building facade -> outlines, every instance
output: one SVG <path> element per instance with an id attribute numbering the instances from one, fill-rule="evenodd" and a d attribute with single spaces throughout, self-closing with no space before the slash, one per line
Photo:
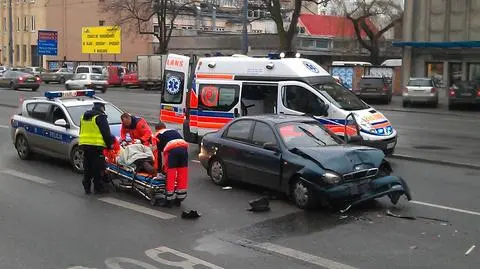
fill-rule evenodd
<path id="1" fill-rule="evenodd" d="M 14 63 L 10 66 L 42 66 L 48 68 L 53 68 L 66 62 L 70 65 L 85 63 L 105 64 L 110 63 L 131 63 L 136 62 L 137 55 L 147 54 L 151 52 L 149 47 L 152 37 L 148 35 L 139 35 L 131 31 L 122 30 L 122 48 L 120 54 L 83 54 L 81 37 L 82 27 L 95 26 L 106 26 L 113 25 L 111 15 L 101 11 L 98 1 L 58 0 L 12 0 Z M 37 40 L 38 30 L 58 30 L 58 56 L 45 56 L 41 58 L 37 55 Z M 0 25 L 1 34 L 0 38 L 1 54 L 1 63 L 6 64 L 8 60 L 8 45 L 9 39 L 8 34 L 9 30 L 8 23 L 8 0 L 1 0 L 0 9 L 1 20 Z"/>
<path id="2" fill-rule="evenodd" d="M 403 41 L 393 44 L 403 48 L 403 70 L 402 81 L 404 86 L 410 77 L 433 77 L 443 86 L 450 86 L 454 80 L 480 80 L 480 0 L 424 0 L 420 1 L 412 0 L 405 0 L 405 10 L 403 24 Z"/>

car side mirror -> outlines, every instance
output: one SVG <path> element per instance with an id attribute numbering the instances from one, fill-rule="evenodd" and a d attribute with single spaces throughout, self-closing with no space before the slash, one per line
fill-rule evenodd
<path id="1" fill-rule="evenodd" d="M 268 142 L 263 145 L 263 147 L 264 149 L 276 152 L 279 152 L 280 150 L 278 146 L 276 146 L 278 145 L 270 142 Z"/>
<path id="2" fill-rule="evenodd" d="M 64 127 L 65 128 L 69 128 L 69 124 L 63 119 L 59 119 L 55 121 L 54 124 L 56 126 Z"/>
<path id="3" fill-rule="evenodd" d="M 353 136 L 349 136 L 347 142 L 347 143 L 352 144 L 361 144 L 363 141 L 363 137 L 359 135 L 355 135 Z"/>

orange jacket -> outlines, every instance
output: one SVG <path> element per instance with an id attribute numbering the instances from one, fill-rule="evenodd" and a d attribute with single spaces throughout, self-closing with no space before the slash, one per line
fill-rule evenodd
<path id="1" fill-rule="evenodd" d="M 122 125 L 121 130 L 121 140 L 125 140 L 126 138 L 127 132 L 132 140 L 138 139 L 141 140 L 142 144 L 147 145 L 147 146 L 151 144 L 152 132 L 150 127 L 145 119 L 137 117 L 132 117 L 132 122 L 131 126 L 125 127 L 127 126 Z"/>

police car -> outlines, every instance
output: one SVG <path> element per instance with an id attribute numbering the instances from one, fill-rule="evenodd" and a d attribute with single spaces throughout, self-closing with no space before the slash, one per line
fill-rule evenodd
<path id="1" fill-rule="evenodd" d="M 81 90 L 77 91 L 53 91 L 45 92 L 45 97 L 38 97 L 26 100 L 22 103 L 20 112 L 11 118 L 11 134 L 12 140 L 20 158 L 25 160 L 30 158 L 33 153 L 38 153 L 58 158 L 66 159 L 70 161 L 75 171 L 81 173 L 83 170 L 83 152 L 78 148 L 79 136 L 79 130 L 80 120 L 83 113 L 92 108 L 95 101 L 104 101 L 100 98 L 95 96 L 95 90 Z M 106 102 L 105 110 L 112 134 L 118 137 L 120 134 L 121 122 L 120 117 L 123 112 L 111 103 Z"/>

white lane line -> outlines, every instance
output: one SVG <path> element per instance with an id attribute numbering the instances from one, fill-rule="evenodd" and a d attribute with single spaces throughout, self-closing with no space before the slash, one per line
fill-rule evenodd
<path id="1" fill-rule="evenodd" d="M 16 177 L 41 184 L 51 184 L 55 182 L 47 179 L 32 175 L 24 173 L 19 171 L 7 169 L 1 171 L 2 173 L 10 175 Z"/>
<path id="2" fill-rule="evenodd" d="M 436 204 L 412 200 L 412 201 L 409 202 L 412 203 L 427 206 L 442 209 L 453 211 L 457 212 L 462 213 L 473 215 L 480 216 L 480 212 L 478 212 L 467 210 L 461 209 L 445 206 L 440 205 Z"/>
<path id="3" fill-rule="evenodd" d="M 271 252 L 277 253 L 291 258 L 292 258 L 323 267 L 329 269 L 357 269 L 357 268 L 344 264 L 317 256 L 297 250 L 270 243 L 259 243 L 254 246 Z"/>
<path id="4" fill-rule="evenodd" d="M 3 128 L 8 129 L 10 127 L 6 125 L 0 125 L 0 128 Z"/>
<path id="5" fill-rule="evenodd" d="M 176 218 L 176 216 L 156 210 L 155 210 L 132 203 L 109 197 L 104 197 L 106 198 L 99 198 L 98 200 L 114 205 L 135 211 L 158 218 L 167 220 L 170 219 Z"/>
<path id="6" fill-rule="evenodd" d="M 201 163 L 200 162 L 199 160 L 191 160 L 191 162 L 197 163 Z"/>

